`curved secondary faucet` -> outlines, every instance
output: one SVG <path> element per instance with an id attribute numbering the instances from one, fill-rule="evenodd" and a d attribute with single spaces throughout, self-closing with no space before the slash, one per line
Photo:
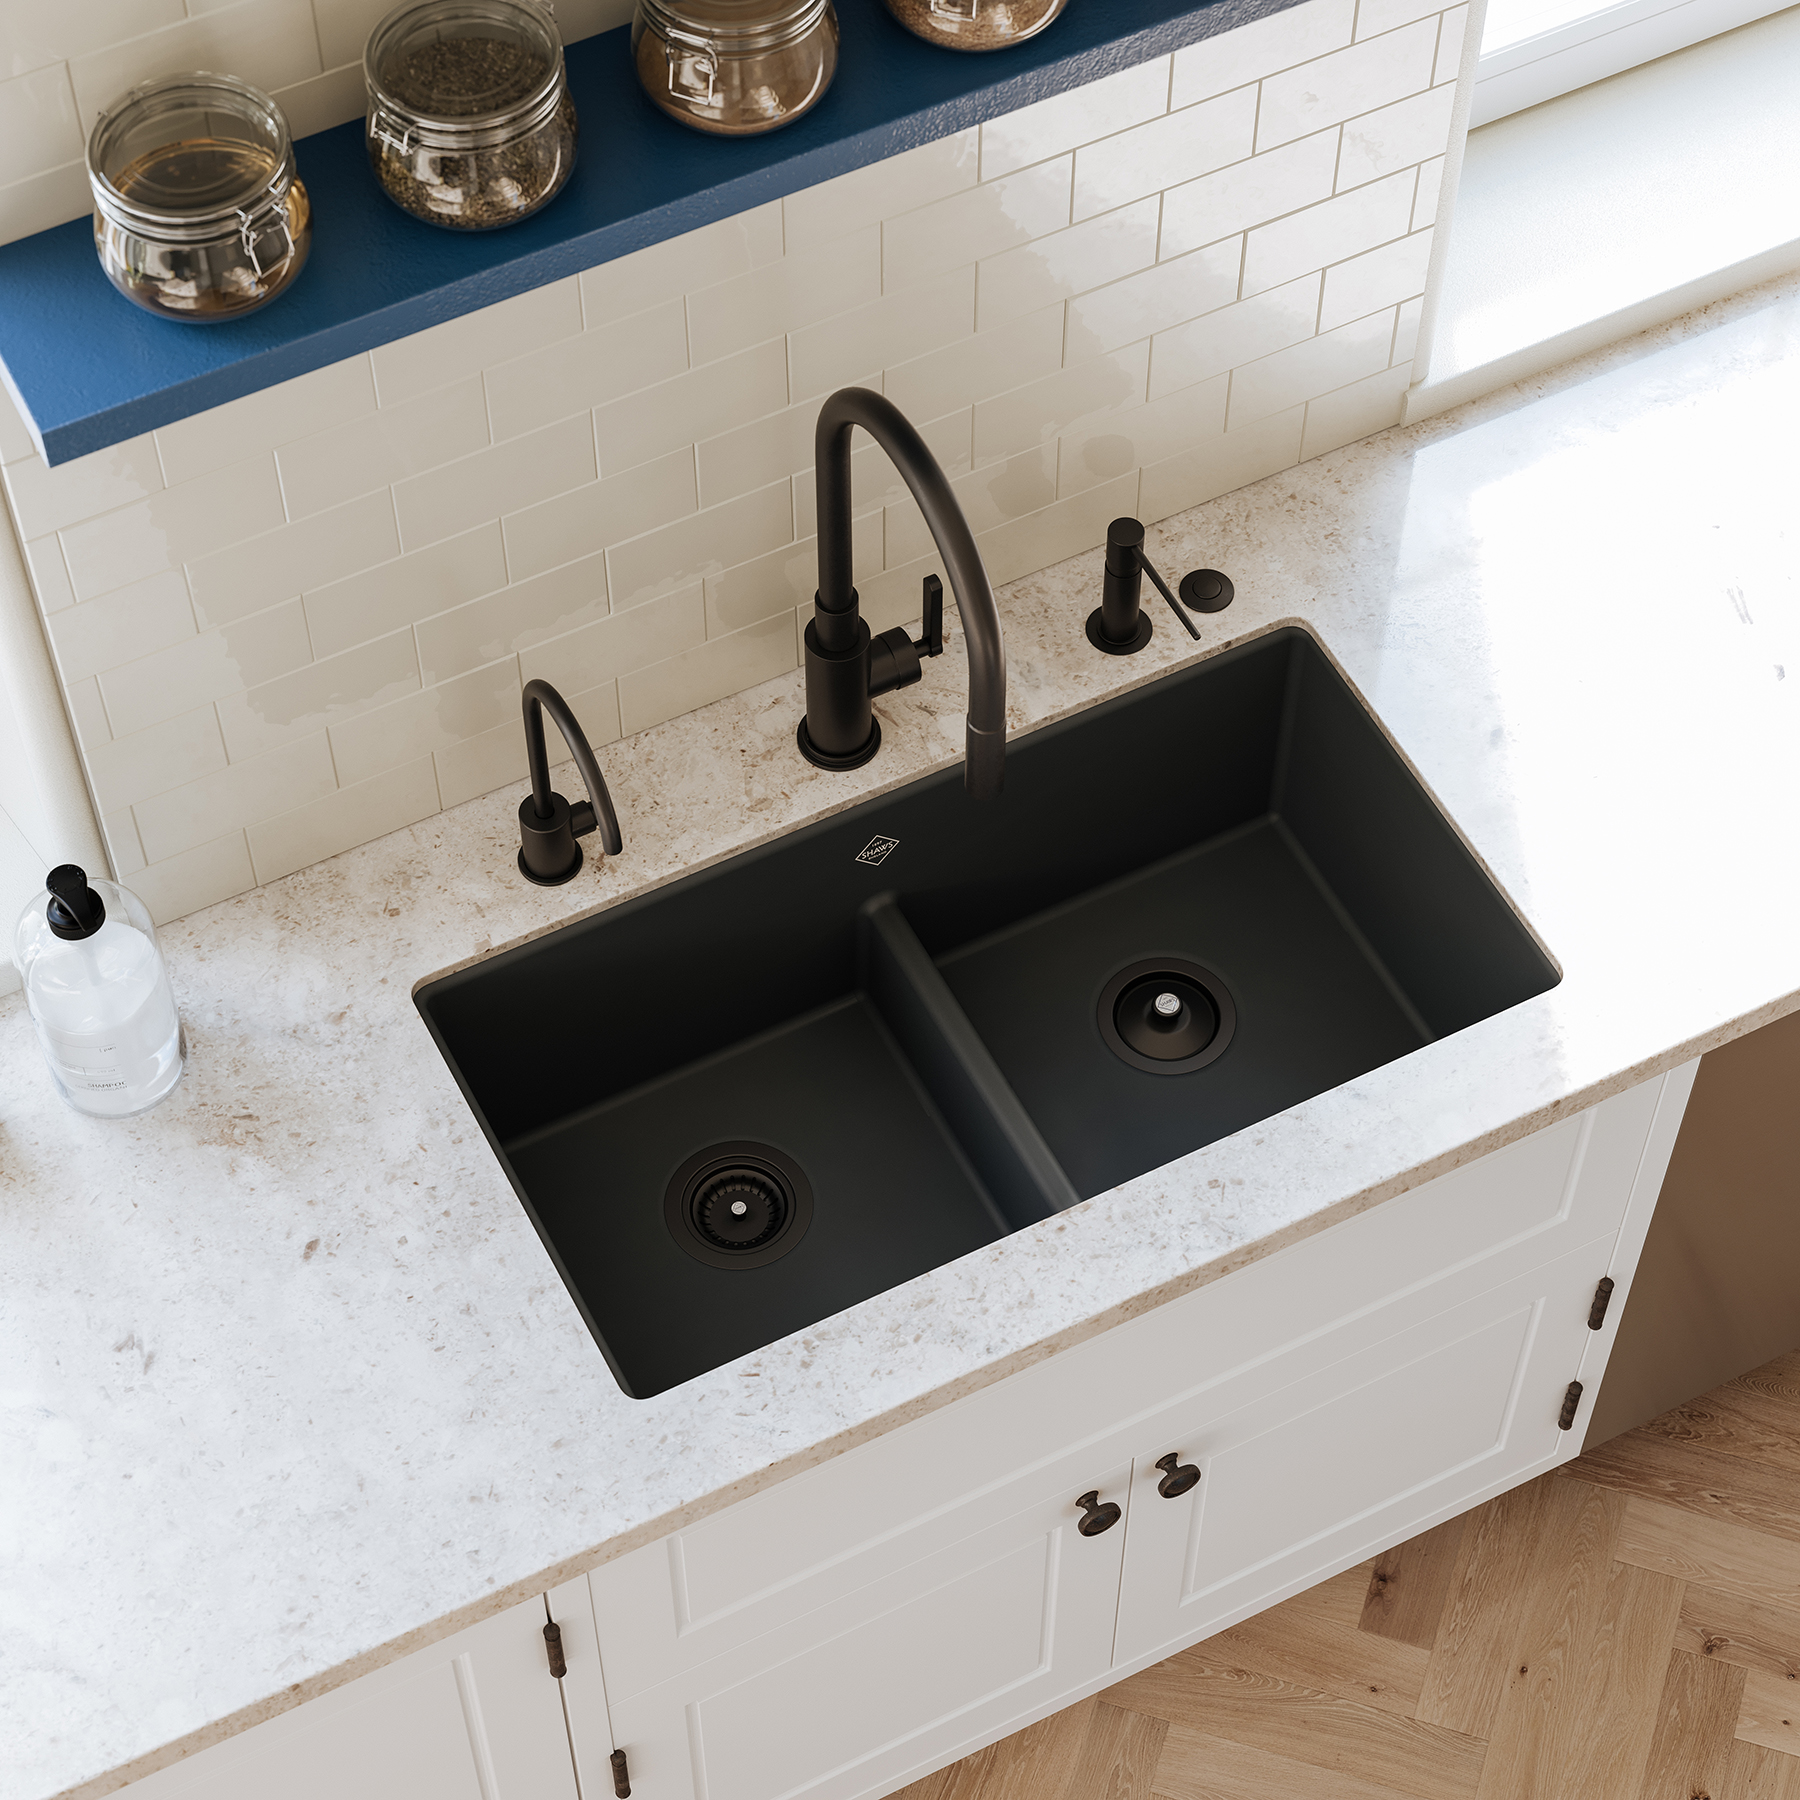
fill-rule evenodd
<path id="1" fill-rule="evenodd" d="M 920 680 L 921 657 L 941 652 L 941 585 L 935 576 L 925 578 L 925 634 L 916 644 L 902 627 L 871 638 L 852 581 L 850 453 L 853 428 L 860 425 L 881 445 L 917 500 L 944 563 L 961 615 L 969 666 L 965 786 L 973 798 L 996 796 L 1002 788 L 1005 739 L 1005 664 L 1001 627 L 994 594 L 968 524 L 936 460 L 914 427 L 888 399 L 870 390 L 852 387 L 833 393 L 821 407 L 815 433 L 819 579 L 813 620 L 804 633 L 807 711 L 797 730 L 798 747 L 810 762 L 828 769 L 851 769 L 870 761 L 880 746 L 880 729 L 870 707 L 872 697 Z"/>
<path id="2" fill-rule="evenodd" d="M 583 854 L 577 838 L 599 829 L 604 853 L 616 856 L 622 849 L 622 839 L 610 795 L 586 735 L 561 695 L 548 682 L 534 678 L 523 685 L 522 708 L 532 791 L 519 805 L 521 847 L 518 856 L 520 872 L 538 885 L 557 885 L 572 879 L 583 866 Z M 589 798 L 572 806 L 550 788 L 543 711 L 550 712 L 581 772 Z"/>

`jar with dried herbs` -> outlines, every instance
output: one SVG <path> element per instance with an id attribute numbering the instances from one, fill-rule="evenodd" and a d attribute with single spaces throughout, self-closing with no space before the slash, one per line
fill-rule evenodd
<path id="1" fill-rule="evenodd" d="M 1062 11 L 1067 0 L 887 0 L 888 9 L 898 22 L 919 37 L 941 46 L 968 51 L 985 51 L 1005 48 L 1030 38 L 1045 29 Z"/>
<path id="2" fill-rule="evenodd" d="M 87 169 L 95 205 L 95 243 L 104 273 L 121 293 L 151 313 L 185 322 L 210 322 L 241 316 L 267 303 L 293 282 L 306 262 L 311 240 L 311 207 L 299 180 L 286 119 L 273 99 L 231 76 L 197 72 L 160 78 L 134 88 L 101 112 L 87 145 Z"/>
<path id="3" fill-rule="evenodd" d="M 817 103 L 831 83 L 837 66 L 838 22 L 831 0 L 637 0 L 630 41 L 640 85 L 658 107 L 683 123 L 718 136 L 762 133 L 793 122 Z"/>
<path id="4" fill-rule="evenodd" d="M 363 63 L 368 99 L 366 142 L 371 166 L 391 200 L 416 217 L 453 229 L 486 230 L 517 222 L 542 208 L 563 188 L 575 164 L 577 121 L 568 90 L 560 40 L 551 14 L 531 0 L 410 0 L 383 18 L 367 42 Z"/>

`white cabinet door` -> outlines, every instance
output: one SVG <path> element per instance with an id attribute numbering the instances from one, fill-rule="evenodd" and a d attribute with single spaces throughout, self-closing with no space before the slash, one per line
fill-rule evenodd
<path id="1" fill-rule="evenodd" d="M 1285 1387 L 1233 1408 L 1226 1393 L 1171 1412 L 1137 1461 L 1116 1647 L 1120 1664 L 1147 1661 L 1210 1634 L 1435 1521 L 1554 1466 L 1570 1441 L 1557 1423 L 1565 1394 L 1581 1363 L 1596 1283 L 1607 1269 L 1611 1241 L 1604 1239 L 1489 1291 L 1466 1294 L 1427 1289 L 1331 1335 L 1331 1355 Z M 1199 1483 L 1179 1498 L 1162 1498 L 1157 1460 L 1171 1452 L 1202 1471 Z"/>
<path id="2" fill-rule="evenodd" d="M 541 1598 L 492 1618 L 254 1727 L 128 1787 L 132 1800 L 391 1800 L 414 1794 L 434 1800 L 578 1800 L 559 1682 L 550 1673 L 544 1637 L 547 1610 Z"/>
<path id="3" fill-rule="evenodd" d="M 1079 1535 L 1078 1484 L 1071 1481 L 1024 1509 L 860 1586 L 748 1643 L 623 1699 L 613 1692 L 610 1719 L 638 1800 L 828 1800 L 886 1791 L 913 1773 L 937 1766 L 1084 1685 L 1098 1685 L 1109 1665 L 1126 1520 L 1095 1536 Z M 1083 1482 L 1123 1506 L 1130 1465 L 1122 1463 Z M 605 1616 L 604 1568 L 595 1572 L 595 1605 Z M 953 1537 L 954 1516 L 941 1524 Z"/>

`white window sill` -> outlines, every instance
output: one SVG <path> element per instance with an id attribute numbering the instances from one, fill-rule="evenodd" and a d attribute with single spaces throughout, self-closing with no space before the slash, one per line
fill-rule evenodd
<path id="1" fill-rule="evenodd" d="M 1800 7 L 1795 7 L 1469 133 L 1437 300 L 1428 369 L 1407 396 L 1406 420 L 1423 418 L 1800 266 L 1800 108 L 1793 97 L 1800 60 Z"/>

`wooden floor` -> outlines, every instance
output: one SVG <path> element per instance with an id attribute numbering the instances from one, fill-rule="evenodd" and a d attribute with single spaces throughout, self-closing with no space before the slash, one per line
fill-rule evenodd
<path id="1" fill-rule="evenodd" d="M 1800 1350 L 1597 1449 L 1573 1463 L 906 1789 L 898 1800 L 1520 1800 L 1800 1800 Z"/>

